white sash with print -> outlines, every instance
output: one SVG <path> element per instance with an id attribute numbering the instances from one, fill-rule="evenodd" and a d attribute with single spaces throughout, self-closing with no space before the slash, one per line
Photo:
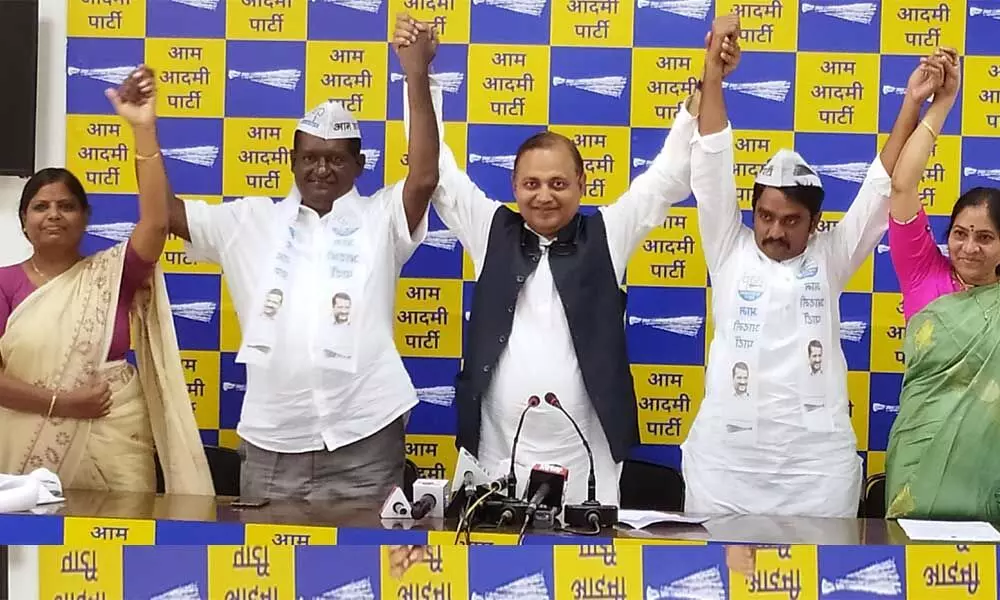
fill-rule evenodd
<path id="1" fill-rule="evenodd" d="M 335 201 L 331 211 L 318 232 L 320 242 L 307 249 L 298 216 L 301 196 L 295 187 L 277 207 L 273 238 L 279 240 L 257 293 L 255 308 L 246 325 L 236 362 L 267 367 L 276 351 L 277 332 L 281 327 L 310 325 L 301 337 L 314 340 L 311 346 L 321 365 L 327 368 L 353 373 L 357 370 L 357 324 L 363 307 L 362 296 L 370 270 L 371 243 L 360 204 L 361 198 L 355 189 Z M 315 271 L 309 274 L 319 283 L 312 289 L 320 290 L 309 303 L 314 313 L 311 319 L 287 319 L 285 310 L 297 270 L 303 265 L 313 265 Z"/>
<path id="2" fill-rule="evenodd" d="M 730 346 L 727 350 L 726 373 L 729 379 L 728 399 L 724 413 L 726 435 L 744 439 L 749 437 L 759 444 L 759 423 L 760 346 L 767 333 L 767 314 L 771 296 L 765 268 L 754 260 L 744 260 L 736 289 L 735 302 L 722 325 L 729 327 Z M 830 335 L 831 296 L 825 268 L 813 258 L 805 256 L 796 275 L 796 305 L 797 333 L 796 354 L 784 359 L 795 363 L 804 426 L 811 431 L 834 431 L 833 417 L 827 398 L 838 383 L 830 379 L 830 352 L 835 352 Z"/>
<path id="3" fill-rule="evenodd" d="M 830 303 L 837 301 L 829 287 L 829 278 L 825 266 L 807 255 L 796 275 L 798 286 L 796 312 L 800 320 L 797 355 L 792 357 L 797 367 L 798 379 L 804 424 L 808 430 L 829 432 L 834 430 L 833 414 L 827 400 L 832 390 L 837 389 L 840 383 L 832 380 L 830 354 L 841 350 L 831 344 L 839 344 L 839 337 L 831 339 L 830 332 L 835 329 L 830 322 L 832 312 Z"/>
<path id="4" fill-rule="evenodd" d="M 727 387 L 729 400 L 727 404 L 725 430 L 726 436 L 751 437 L 756 440 L 758 435 L 759 367 L 760 340 L 766 324 L 766 314 L 770 299 L 770 292 L 762 269 L 754 268 L 744 271 L 737 284 L 735 304 L 727 321 L 732 342 L 728 352 L 729 360 L 726 365 L 729 382 Z"/>

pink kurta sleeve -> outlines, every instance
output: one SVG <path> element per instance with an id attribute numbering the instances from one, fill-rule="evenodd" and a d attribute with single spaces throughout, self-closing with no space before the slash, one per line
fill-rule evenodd
<path id="1" fill-rule="evenodd" d="M 113 360 L 124 359 L 130 346 L 130 332 L 129 313 L 132 303 L 137 291 L 141 289 L 155 269 L 156 263 L 147 261 L 137 254 L 129 241 L 126 249 L 113 334 L 108 359 Z"/>
<path id="2" fill-rule="evenodd" d="M 5 332 L 7 321 L 13 309 L 12 302 L 12 298 L 2 278 L 2 272 L 0 272 L 0 337 Z"/>
<path id="3" fill-rule="evenodd" d="M 25 297 L 31 293 L 34 288 L 20 264 L 16 264 L 0 268 L 0 337 L 6 331 L 6 327 L 11 314 Z"/>
<path id="4" fill-rule="evenodd" d="M 124 262 L 120 293 L 121 298 L 130 304 L 137 290 L 141 288 L 145 282 L 153 272 L 156 265 L 156 261 L 150 262 L 145 260 L 137 254 L 130 241 L 127 246 Z"/>
<path id="5" fill-rule="evenodd" d="M 888 233 L 891 259 L 904 301 L 904 312 L 908 316 L 918 311 L 939 295 L 941 289 L 948 287 L 951 275 L 951 265 L 947 258 L 943 256 L 934 240 L 927 215 L 922 207 L 917 215 L 907 223 L 901 224 L 890 218 Z"/>

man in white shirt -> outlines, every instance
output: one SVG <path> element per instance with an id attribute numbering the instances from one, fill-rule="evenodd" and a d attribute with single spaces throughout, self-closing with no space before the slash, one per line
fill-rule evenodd
<path id="1" fill-rule="evenodd" d="M 578 212 L 586 178 L 581 154 L 572 140 L 547 130 L 523 142 L 514 161 L 513 186 L 519 213 L 488 197 L 458 166 L 449 148 L 442 148 L 441 193 L 433 199 L 437 213 L 471 256 L 477 279 L 463 350 L 463 368 L 456 378 L 457 444 L 475 455 L 487 470 L 498 476 L 509 472 L 513 436 L 529 397 L 554 393 L 592 447 L 596 474 L 596 501 L 618 506 L 621 464 L 638 440 L 637 408 L 624 334 L 625 294 L 620 288 L 628 260 L 640 242 L 665 220 L 669 208 L 690 195 L 689 140 L 696 123 L 682 107 L 662 148 L 646 172 L 638 176 L 621 198 L 590 216 Z M 553 462 L 569 469 L 563 500 L 565 504 L 579 504 L 588 499 L 588 457 L 573 425 L 555 406 L 544 402 L 529 411 L 518 443 L 515 470 L 518 497 L 523 495 L 533 464 Z"/>
<path id="2" fill-rule="evenodd" d="M 219 205 L 174 199 L 170 232 L 190 242 L 189 250 L 199 259 L 221 264 L 240 322 L 243 338 L 237 361 L 247 363 L 247 388 L 238 429 L 242 442 L 241 494 L 248 498 L 286 498 L 321 500 L 385 497 L 393 486 L 404 483 L 404 417 L 418 400 L 393 341 L 393 316 L 396 284 L 401 268 L 426 236 L 428 203 L 437 188 L 439 142 L 427 72 L 438 44 L 434 35 L 425 34 L 396 50 L 409 83 L 409 171 L 405 180 L 365 198 L 354 187 L 364 165 L 358 121 L 336 101 L 326 102 L 308 113 L 297 126 L 291 164 L 295 183 L 287 198 L 276 204 L 266 197 L 249 197 Z M 344 297 L 349 298 L 351 327 L 336 325 Z"/>
<path id="3" fill-rule="evenodd" d="M 723 98 L 721 52 L 725 51 L 722 36 L 738 35 L 738 19 L 730 16 L 715 23 L 699 105 L 698 131 L 692 139 L 692 187 L 698 207 L 698 220 L 712 284 L 715 331 L 708 358 L 705 398 L 682 450 L 686 494 L 685 511 L 699 513 L 741 513 L 851 518 L 857 514 L 863 477 L 848 409 L 846 362 L 839 343 L 840 320 L 838 298 L 852 275 L 871 253 L 887 229 L 890 175 L 902 146 L 918 123 L 921 101 L 910 89 L 892 132 L 844 217 L 832 230 L 816 233 L 823 197 L 822 181 L 800 155 L 781 149 L 759 173 L 753 194 L 754 228 L 743 226 L 733 171 L 733 141 Z M 738 385 L 734 391 L 735 365 L 748 374 L 744 394 Z"/>

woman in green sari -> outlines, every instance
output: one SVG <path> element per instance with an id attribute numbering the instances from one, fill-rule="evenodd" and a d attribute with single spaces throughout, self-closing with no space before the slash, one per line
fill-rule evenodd
<path id="1" fill-rule="evenodd" d="M 942 255 L 934 242 L 917 196 L 917 188 L 939 131 L 957 95 L 960 77 L 957 55 L 948 50 L 942 83 L 924 119 L 924 128 L 918 127 L 906 144 L 893 175 L 892 217 L 889 232 L 893 263 L 899 277 L 907 323 L 904 353 L 906 360 L 899 412 L 890 433 L 886 459 L 886 516 L 943 519 L 1000 520 L 1000 468 L 995 467 L 1000 445 L 1000 302 L 1000 189 L 976 188 L 963 195 L 954 207 L 947 237 L 948 257 Z"/>
<path id="2" fill-rule="evenodd" d="M 997 460 L 1000 452 L 1000 282 L 939 297 L 909 320 L 904 348 L 906 363 L 899 413 L 891 430 L 886 463 L 887 485 L 887 519 L 901 517 L 1000 521 L 1000 470 Z"/>

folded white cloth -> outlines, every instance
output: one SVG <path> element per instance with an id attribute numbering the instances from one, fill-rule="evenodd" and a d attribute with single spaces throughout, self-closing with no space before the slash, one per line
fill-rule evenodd
<path id="1" fill-rule="evenodd" d="M 39 468 L 26 475 L 16 475 L 0 474 L 0 513 L 4 513 L 28 511 L 37 507 L 57 503 L 64 501 L 61 481 L 56 474 L 45 468 Z"/>

